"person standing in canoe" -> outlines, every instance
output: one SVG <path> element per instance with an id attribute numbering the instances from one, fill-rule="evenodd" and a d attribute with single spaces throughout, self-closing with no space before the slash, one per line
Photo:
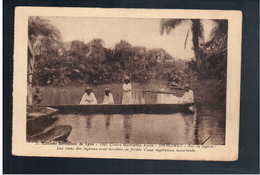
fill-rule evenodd
<path id="1" fill-rule="evenodd" d="M 110 89 L 109 88 L 105 88 L 104 93 L 105 91 L 104 99 L 102 104 L 114 104 L 114 101 L 112 93 L 110 93 Z"/>
<path id="2" fill-rule="evenodd" d="M 186 84 L 184 87 L 185 92 L 183 96 L 181 98 L 178 103 L 181 104 L 185 104 L 194 103 L 194 95 L 192 90 L 190 90 L 190 88 L 189 84 Z"/>
<path id="3" fill-rule="evenodd" d="M 95 96 L 90 87 L 88 87 L 84 90 L 86 91 L 84 94 L 80 103 L 80 105 L 86 105 L 97 104 L 97 100 Z"/>
<path id="4" fill-rule="evenodd" d="M 130 82 L 130 80 L 128 76 L 126 76 L 124 80 L 125 83 L 123 85 L 123 91 L 122 104 L 133 104 L 132 91 L 132 86 Z"/>

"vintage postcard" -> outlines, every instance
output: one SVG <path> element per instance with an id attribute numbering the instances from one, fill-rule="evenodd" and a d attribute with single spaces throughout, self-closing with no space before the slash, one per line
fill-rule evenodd
<path id="1" fill-rule="evenodd" d="M 65 8 L 35 7 L 16 7 L 15 14 L 13 118 L 12 155 L 22 156 L 72 157 L 91 158 L 147 159 L 182 160 L 236 161 L 238 157 L 240 90 L 242 15 L 241 11 L 199 10 L 139 9 Z"/>

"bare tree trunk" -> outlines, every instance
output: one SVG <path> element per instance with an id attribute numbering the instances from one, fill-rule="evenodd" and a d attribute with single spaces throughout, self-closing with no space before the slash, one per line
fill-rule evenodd
<path id="1" fill-rule="evenodd" d="M 200 77 L 201 72 L 201 68 L 203 67 L 202 62 L 203 61 L 200 54 L 199 41 L 199 36 L 201 31 L 201 27 L 200 20 L 198 19 L 193 19 L 191 20 L 192 22 L 192 33 L 193 35 L 192 39 L 196 61 L 198 68 L 198 72 L 200 78 L 201 76 Z"/>
<path id="2" fill-rule="evenodd" d="M 192 40 L 194 48 L 194 51 L 196 59 L 199 59 L 199 51 L 198 53 L 199 49 L 199 33 L 201 29 L 200 28 L 200 20 L 198 19 L 193 19 L 192 22 L 192 33 L 193 35 Z"/>
<path id="3" fill-rule="evenodd" d="M 32 84 L 33 74 L 35 59 L 35 54 L 34 52 L 30 41 L 28 37 L 28 49 L 29 47 L 28 52 L 28 87 L 27 87 L 28 89 L 27 93 L 28 106 L 33 106 L 33 91 Z"/>

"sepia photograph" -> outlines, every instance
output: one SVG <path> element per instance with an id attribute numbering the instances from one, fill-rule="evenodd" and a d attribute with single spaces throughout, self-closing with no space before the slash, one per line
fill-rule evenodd
<path id="1" fill-rule="evenodd" d="M 200 19 L 179 19 L 111 18 L 57 17 L 28 16 L 28 74 L 27 141 L 31 142 L 38 141 L 57 141 L 77 143 L 81 142 L 150 144 L 196 144 L 225 145 L 225 140 L 227 54 L 228 20 Z"/>
<path id="2" fill-rule="evenodd" d="M 20 105 L 21 109 L 26 112 L 26 116 L 20 116 L 24 132 L 19 139 L 32 146 L 53 146 L 56 150 L 81 150 L 106 152 L 116 152 L 114 156 L 104 157 L 125 157 L 118 155 L 120 151 L 136 152 L 129 157 L 136 158 L 137 151 L 148 152 L 180 153 L 192 154 L 193 160 L 202 150 L 195 152 L 197 147 L 208 151 L 220 146 L 224 148 L 229 145 L 227 130 L 233 128 L 233 144 L 237 145 L 238 139 L 239 103 L 231 103 L 239 99 L 239 95 L 234 97 L 228 89 L 240 82 L 240 66 L 236 70 L 228 66 L 228 62 L 239 66 L 240 57 L 235 58 L 233 54 L 237 46 L 229 44 L 237 40 L 238 47 L 241 47 L 241 31 L 239 27 L 236 40 L 230 40 L 230 21 L 232 27 L 237 26 L 228 17 L 216 18 L 217 14 L 213 15 L 188 15 L 155 15 L 149 16 L 153 11 L 139 10 L 147 13 L 143 16 L 137 13 L 135 17 L 121 13 L 121 15 L 73 15 L 68 14 L 64 15 L 49 13 L 56 10 L 50 8 L 45 8 L 51 10 L 45 13 L 29 13 L 23 17 L 23 31 L 28 36 L 23 36 L 22 52 L 25 57 L 19 57 L 24 63 L 26 73 L 22 81 L 26 91 L 24 95 L 24 106 Z M 238 152 L 226 155 L 227 159 L 236 159 Z M 239 92 L 239 87 L 235 87 L 233 94 Z M 100 9 L 91 9 L 97 14 Z M 121 12 L 134 13 L 125 9 Z M 238 145 L 232 148 L 237 150 Z M 15 51 L 16 56 L 20 52 Z M 17 122 L 14 117 L 13 122 Z M 46 154 L 37 154 L 41 156 Z"/>

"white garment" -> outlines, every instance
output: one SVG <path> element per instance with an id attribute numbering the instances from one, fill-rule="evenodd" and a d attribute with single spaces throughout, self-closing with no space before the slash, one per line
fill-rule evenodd
<path id="1" fill-rule="evenodd" d="M 128 84 L 123 84 L 123 92 L 124 90 L 122 100 L 122 104 L 133 104 L 132 91 L 132 86 L 129 82 Z"/>
<path id="2" fill-rule="evenodd" d="M 180 100 L 179 103 L 184 104 L 190 103 L 194 103 L 194 95 L 192 90 L 188 90 L 190 91 L 184 93 L 183 98 L 182 96 Z"/>
<path id="3" fill-rule="evenodd" d="M 108 96 L 106 95 L 104 95 L 103 105 L 104 104 L 114 104 L 114 101 L 113 96 L 110 92 Z"/>
<path id="4" fill-rule="evenodd" d="M 97 104 L 97 100 L 94 94 L 94 93 L 91 92 L 89 95 L 86 93 L 85 92 L 80 103 L 80 105 L 82 105 L 85 104 L 83 105 L 88 104 Z"/>

